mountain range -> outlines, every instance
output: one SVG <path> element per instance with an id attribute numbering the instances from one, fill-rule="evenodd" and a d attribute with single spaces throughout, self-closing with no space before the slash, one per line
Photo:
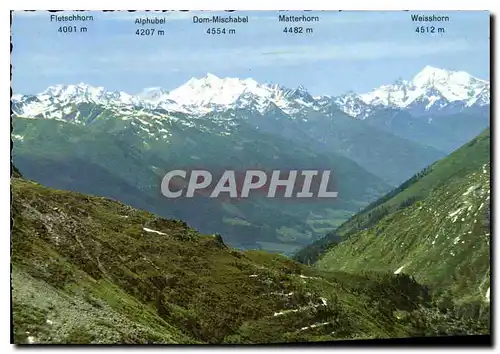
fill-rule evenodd
<path id="1" fill-rule="evenodd" d="M 335 151 L 355 161 L 390 184 L 396 185 L 408 178 L 415 169 L 411 164 L 396 171 L 371 163 L 383 155 L 400 165 L 398 159 L 415 161 L 417 170 L 456 149 L 479 133 L 489 125 L 490 85 L 488 81 L 476 78 L 462 71 L 451 71 L 427 66 L 409 81 L 400 79 L 389 85 L 383 85 L 367 93 L 357 94 L 350 92 L 340 96 L 313 96 L 302 86 L 292 89 L 269 83 L 261 84 L 252 79 L 222 78 L 209 74 L 202 78 L 192 78 L 176 89 L 169 91 L 159 88 L 147 88 L 135 96 L 119 91 L 107 91 L 102 87 L 93 87 L 85 84 L 52 86 L 37 95 L 13 95 L 12 100 L 13 113 L 19 117 L 60 119 L 78 124 L 88 124 L 88 113 L 82 107 L 97 107 L 94 112 L 106 109 L 112 114 L 129 118 L 141 116 L 147 121 L 159 118 L 172 120 L 186 127 L 207 124 L 207 119 L 225 134 L 229 134 L 232 126 L 237 125 L 240 117 L 257 129 L 267 130 L 293 139 L 310 140 L 320 149 L 324 147 L 326 152 Z M 382 146 L 379 141 L 383 140 L 392 146 L 398 146 L 414 151 L 415 155 L 386 151 L 375 152 L 357 151 L 358 141 L 367 137 L 374 141 L 366 141 L 372 148 Z M 139 124 L 144 131 L 148 131 L 147 122 Z M 166 134 L 160 134 L 157 139 L 166 139 Z M 214 127 L 203 127 L 208 131 L 214 131 Z"/>
<path id="2" fill-rule="evenodd" d="M 131 95 L 121 91 L 107 91 L 102 87 L 95 87 L 81 83 L 76 85 L 58 85 L 49 87 L 41 93 L 34 95 L 14 95 L 13 100 L 16 114 L 30 117 L 61 118 L 53 106 L 62 106 L 70 102 L 75 103 L 83 102 L 108 105 L 116 107 L 138 107 L 151 110 L 162 109 L 171 112 L 178 112 L 201 116 L 211 112 L 242 108 L 251 108 L 263 112 L 276 106 L 288 114 L 296 114 L 305 109 L 320 111 L 323 107 L 333 103 L 342 111 L 353 117 L 363 119 L 367 118 L 380 108 L 397 108 L 420 114 L 458 112 L 471 107 L 483 107 L 490 104 L 490 85 L 488 81 L 476 78 L 463 71 L 451 71 L 427 66 L 410 80 L 399 79 L 390 85 L 383 85 L 367 93 L 357 94 L 350 92 L 340 96 L 313 96 L 302 86 L 292 89 L 269 83 L 260 84 L 253 79 L 221 78 L 209 73 L 203 78 L 192 78 L 178 88 L 168 91 L 158 87 L 145 89 L 137 95 Z"/>
<path id="3" fill-rule="evenodd" d="M 219 78 L 210 74 L 200 79 L 193 78 L 178 88 L 168 92 L 160 88 L 147 89 L 136 96 L 83 84 L 53 86 L 36 95 L 13 95 L 12 100 L 13 122 L 13 160 L 25 176 L 52 187 L 110 197 L 167 217 L 178 217 L 207 233 L 220 232 L 232 246 L 258 248 L 290 253 L 318 238 L 417 172 L 465 143 L 489 126 L 489 83 L 464 73 L 426 67 L 413 80 L 383 87 L 370 94 L 356 96 L 370 107 L 366 113 L 353 115 L 348 104 L 339 104 L 340 97 L 313 96 L 302 86 L 292 89 L 269 83 L 260 84 L 251 79 Z M 185 200 L 167 201 L 159 194 L 161 177 L 169 170 L 194 167 L 208 169 L 242 169 L 259 166 L 268 169 L 332 169 L 340 197 L 327 205 L 320 203 L 287 203 L 266 199 L 234 203 L 209 200 Z M 413 100 L 394 99 L 397 87 L 412 93 Z M 443 97 L 430 106 L 423 97 L 431 98 L 438 90 Z"/>

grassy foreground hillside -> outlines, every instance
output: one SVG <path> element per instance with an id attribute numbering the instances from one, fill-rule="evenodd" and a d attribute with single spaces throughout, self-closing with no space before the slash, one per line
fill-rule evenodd
<path id="1" fill-rule="evenodd" d="M 439 335 L 489 333 L 487 324 L 458 317 L 436 304 L 428 289 L 406 275 L 363 272 L 353 275 L 342 272 L 324 272 L 307 267 L 283 256 L 257 251 L 242 252 L 227 247 L 220 236 L 200 234 L 181 221 L 168 220 L 108 199 L 50 189 L 22 178 L 15 172 L 12 178 L 12 293 L 14 342 L 20 343 L 266 343 Z"/>

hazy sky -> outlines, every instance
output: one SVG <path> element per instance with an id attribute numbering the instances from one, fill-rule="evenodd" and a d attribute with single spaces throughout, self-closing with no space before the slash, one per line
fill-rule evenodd
<path id="1" fill-rule="evenodd" d="M 84 83 L 108 89 L 136 93 L 147 87 L 162 87 L 169 90 L 179 86 L 192 77 L 203 77 L 208 71 L 220 77 L 251 77 L 260 82 L 271 82 L 294 88 L 302 83 L 312 94 L 339 94 L 349 90 L 363 92 L 399 78 L 410 79 L 426 65 L 456 70 L 464 70 L 480 78 L 489 79 L 489 14 L 485 12 L 441 12 L 436 14 L 449 16 L 450 22 L 433 23 L 435 27 L 445 27 L 445 34 L 421 34 L 415 32 L 416 27 L 422 25 L 411 21 L 411 12 L 304 12 L 309 16 L 320 16 L 320 22 L 294 24 L 278 22 L 278 11 L 242 12 L 228 13 L 203 12 L 202 16 L 212 14 L 249 16 L 249 22 L 242 24 L 193 24 L 193 16 L 202 14 L 191 12 L 146 13 L 142 12 L 78 12 L 95 17 L 93 22 L 50 22 L 50 12 L 14 12 L 12 23 L 12 44 L 13 86 L 15 93 L 38 93 L 50 85 Z M 165 25 L 147 25 L 143 27 L 134 23 L 135 19 L 143 16 L 168 18 Z M 314 34 L 283 34 L 283 28 L 290 26 L 313 27 Z M 136 36 L 137 28 L 153 28 L 166 30 L 165 36 Z M 236 28 L 236 33 L 229 35 L 207 35 L 206 30 L 210 27 Z M 87 33 L 65 34 L 57 32 L 59 26 L 88 27 Z M 302 15 L 303 12 L 280 12 L 289 15 Z M 56 12 L 60 15 L 71 13 Z"/>

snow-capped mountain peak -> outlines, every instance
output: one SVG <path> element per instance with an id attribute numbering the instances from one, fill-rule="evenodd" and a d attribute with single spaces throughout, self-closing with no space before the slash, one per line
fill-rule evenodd
<path id="1" fill-rule="evenodd" d="M 137 96 L 138 100 L 141 102 L 147 102 L 153 104 L 157 104 L 166 101 L 168 98 L 168 91 L 165 90 L 160 87 L 152 87 L 142 90 Z"/>
<path id="2" fill-rule="evenodd" d="M 352 117 L 365 118 L 370 111 L 370 106 L 366 103 L 365 103 L 361 97 L 352 91 L 349 91 L 344 94 L 340 96 L 334 97 L 334 102 L 347 114 Z"/>
<path id="3" fill-rule="evenodd" d="M 49 87 L 40 94 L 43 95 L 64 97 L 75 97 L 79 96 L 96 97 L 100 96 L 104 91 L 104 87 L 95 87 L 82 83 L 74 85 L 57 85 Z"/>
<path id="4" fill-rule="evenodd" d="M 135 106 L 139 103 L 137 98 L 122 91 L 107 91 L 102 87 L 96 87 L 82 83 L 74 85 L 58 85 L 50 86 L 39 94 L 35 95 L 15 95 L 12 97 L 13 109 L 16 114 L 28 117 L 53 117 L 60 118 L 65 114 L 72 111 L 71 106 L 82 103 L 97 104 L 119 107 L 128 106 Z"/>
<path id="5" fill-rule="evenodd" d="M 204 77 L 199 79 L 193 77 L 184 84 L 170 92 L 169 98 L 182 105 L 189 106 L 197 106 L 201 107 L 215 105 L 229 105 L 235 102 L 243 92 L 250 92 L 259 95 L 266 95 L 267 91 L 264 87 L 260 85 L 253 79 L 225 78 L 220 78 L 210 73 Z"/>
<path id="6" fill-rule="evenodd" d="M 417 76 L 429 76 L 440 75 L 444 76 L 448 75 L 451 71 L 433 66 L 429 65 L 427 65 L 419 71 L 416 75 Z"/>
<path id="7" fill-rule="evenodd" d="M 62 104 L 71 102 L 72 103 L 88 102 L 91 103 L 108 104 L 112 103 L 120 105 L 127 104 L 131 104 L 134 99 L 132 96 L 122 91 L 107 91 L 102 87 L 96 87 L 82 83 L 74 85 L 57 85 L 49 87 L 36 96 L 39 102 L 49 101 L 52 103 L 58 103 Z"/>
<path id="8" fill-rule="evenodd" d="M 390 85 L 384 85 L 368 93 L 359 95 L 362 101 L 368 105 L 373 106 L 383 106 L 396 108 L 409 109 L 417 108 L 423 112 L 433 109 L 443 110 L 448 108 L 459 109 L 477 104 L 478 105 L 488 104 L 489 100 L 489 82 L 475 77 L 463 71 L 454 71 L 442 69 L 430 66 L 426 66 L 409 81 L 400 79 Z"/>
<path id="9" fill-rule="evenodd" d="M 236 78 L 220 78 L 210 73 L 202 78 L 192 78 L 182 85 L 169 93 L 168 98 L 195 114 L 202 114 L 215 110 L 220 110 L 232 108 L 243 108 L 249 105 L 257 103 L 257 109 L 267 107 L 271 102 L 280 107 L 286 109 L 289 102 L 284 98 L 286 89 L 276 85 L 267 83 L 261 84 L 251 78 L 242 79 Z"/>
<path id="10" fill-rule="evenodd" d="M 413 83 L 418 86 L 422 86 L 427 84 L 431 84 L 436 81 L 445 80 L 449 77 L 452 72 L 442 69 L 428 65 L 421 70 L 421 71 L 416 74 L 412 80 L 412 84 Z"/>
<path id="11" fill-rule="evenodd" d="M 487 81 L 476 78 L 463 71 L 450 71 L 427 66 L 413 78 L 411 83 L 416 87 L 434 87 L 444 95 L 449 101 L 464 100 L 470 98 L 470 93 L 477 90 L 482 90 L 488 83 Z"/>
<path id="12" fill-rule="evenodd" d="M 487 83 L 487 81 L 476 78 L 464 71 L 455 71 L 442 69 L 434 67 L 427 65 L 429 66 L 424 67 L 420 72 L 416 74 L 412 80 L 412 83 L 416 86 L 420 86 L 431 85 L 441 83 L 448 83 L 458 85 L 466 85 L 476 83 Z"/>

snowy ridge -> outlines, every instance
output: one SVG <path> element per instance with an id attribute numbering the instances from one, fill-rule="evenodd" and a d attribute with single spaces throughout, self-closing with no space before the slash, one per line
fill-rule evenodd
<path id="1" fill-rule="evenodd" d="M 334 101 L 341 109 L 345 113 L 350 116 L 358 118 L 364 118 L 370 114 L 372 110 L 370 105 L 364 102 L 360 96 L 351 91 L 341 96 L 335 97 Z"/>
<path id="2" fill-rule="evenodd" d="M 124 92 L 111 92 L 107 91 L 102 87 L 94 87 L 81 83 L 76 85 L 59 85 L 51 86 L 42 92 L 34 96 L 28 95 L 13 95 L 12 100 L 12 106 L 14 113 L 30 118 L 40 117 L 61 119 L 63 115 L 70 114 L 73 110 L 71 106 L 81 103 L 100 104 L 109 106 L 132 107 L 140 104 L 140 100 Z"/>
<path id="3" fill-rule="evenodd" d="M 426 66 L 423 70 L 418 73 L 412 80 L 408 81 L 400 79 L 391 85 L 384 85 L 368 93 L 359 95 L 359 97 L 367 106 L 381 106 L 405 109 L 412 109 L 419 108 L 427 111 L 433 109 L 443 109 L 449 106 L 464 108 L 470 107 L 474 105 L 482 106 L 489 105 L 490 99 L 490 82 L 476 78 L 463 71 L 450 71 L 429 66 Z"/>
<path id="4" fill-rule="evenodd" d="M 52 86 L 37 95 L 13 95 L 12 100 L 15 113 L 26 117 L 44 117 L 59 118 L 53 114 L 61 107 L 72 104 L 85 103 L 99 104 L 111 107 L 145 108 L 150 110 L 159 109 L 175 112 L 180 112 L 198 116 L 215 111 L 223 111 L 235 108 L 253 108 L 262 113 L 275 105 L 287 113 L 294 113 L 304 107 L 311 107 L 318 104 L 301 85 L 295 90 L 286 88 L 273 84 L 259 84 L 254 79 L 220 78 L 212 74 L 208 74 L 200 79 L 192 78 L 181 86 L 169 92 L 159 87 L 148 88 L 136 95 L 131 95 L 124 92 L 108 92 L 102 87 L 94 87 L 81 83 L 77 85 L 60 85 Z M 70 113 L 63 110 L 63 114 Z"/>
<path id="5" fill-rule="evenodd" d="M 108 108 L 126 111 L 138 108 L 142 110 L 164 110 L 170 112 L 179 112 L 194 116 L 201 116 L 213 112 L 222 112 L 231 109 L 251 109 L 263 113 L 277 108 L 287 114 L 291 115 L 312 110 L 319 111 L 324 107 L 332 104 L 337 106 L 349 116 L 364 119 L 379 107 L 389 107 L 419 111 L 440 110 L 449 107 L 460 109 L 476 106 L 490 105 L 490 83 L 472 76 L 462 71 L 449 71 L 427 66 L 410 81 L 400 79 L 391 85 L 384 85 L 368 93 L 360 94 L 349 92 L 338 97 L 322 96 L 312 97 L 303 86 L 292 89 L 269 83 L 261 84 L 252 79 L 220 78 L 210 73 L 202 78 L 192 78 L 179 87 L 169 92 L 159 87 L 145 89 L 137 95 L 131 95 L 121 91 L 107 91 L 102 87 L 95 87 L 81 83 L 76 85 L 53 85 L 37 95 L 13 95 L 12 100 L 14 113 L 26 117 L 60 118 L 72 112 L 72 106 L 82 103 L 99 104 Z"/>

